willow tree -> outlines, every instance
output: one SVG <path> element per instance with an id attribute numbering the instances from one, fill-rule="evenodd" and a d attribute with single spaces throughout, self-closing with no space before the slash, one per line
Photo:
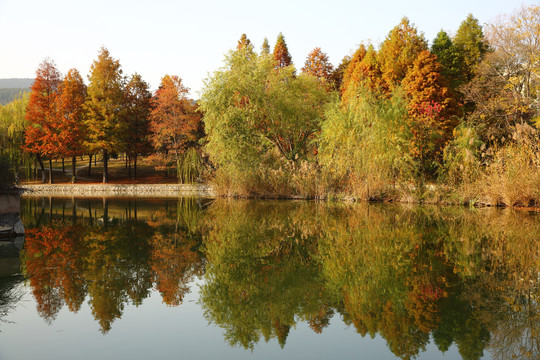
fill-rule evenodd
<path id="1" fill-rule="evenodd" d="M 124 123 L 120 120 L 123 115 L 124 103 L 124 95 L 123 91 L 124 81 L 121 68 L 119 61 L 112 58 L 109 52 L 106 48 L 102 47 L 96 60 L 92 63 L 89 78 L 88 95 L 85 103 L 86 117 L 85 124 L 88 130 L 88 136 L 85 144 L 91 152 L 101 152 L 103 157 L 103 183 L 108 183 L 108 158 L 110 153 L 116 151 L 121 145 L 121 135 Z"/>
<path id="2" fill-rule="evenodd" d="M 303 74 L 295 77 L 293 66 L 287 66 L 276 69 L 274 58 L 265 54 L 257 55 L 248 48 L 243 48 L 230 53 L 226 56 L 224 68 L 214 73 L 208 81 L 201 97 L 201 107 L 205 114 L 204 120 L 208 137 L 207 149 L 211 158 L 220 167 L 219 171 L 235 189 L 261 178 L 263 172 L 280 168 L 294 170 L 299 162 L 308 158 L 314 151 L 313 139 L 319 128 L 323 113 L 323 109 L 330 97 L 324 86 L 317 78 Z"/>

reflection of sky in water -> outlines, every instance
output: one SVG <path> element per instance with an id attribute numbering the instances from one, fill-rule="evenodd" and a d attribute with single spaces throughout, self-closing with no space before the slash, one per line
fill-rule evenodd
<path id="1" fill-rule="evenodd" d="M 71 313 L 65 305 L 50 326 L 37 314 L 35 302 L 29 289 L 25 288 L 25 295 L 14 311 L 5 319 L 13 323 L 0 323 L 0 360 L 22 359 L 60 360 L 65 359 L 248 359 L 396 359 L 388 349 L 384 340 L 378 334 L 373 340 L 368 336 L 362 338 L 352 327 L 346 326 L 337 314 L 331 319 L 330 324 L 321 334 L 314 333 L 305 322 L 300 322 L 290 332 L 283 350 L 275 338 L 266 343 L 261 339 L 253 351 L 230 347 L 224 340 L 222 329 L 208 324 L 198 303 L 198 282 L 190 284 L 192 293 L 186 295 L 182 304 L 176 308 L 163 305 L 161 295 L 155 291 L 138 307 L 127 305 L 120 319 L 116 319 L 110 331 L 104 335 L 99 332 L 99 325 L 93 317 L 86 300 L 77 314 Z M 431 343 L 417 359 L 461 359 L 454 345 L 444 355 Z"/>

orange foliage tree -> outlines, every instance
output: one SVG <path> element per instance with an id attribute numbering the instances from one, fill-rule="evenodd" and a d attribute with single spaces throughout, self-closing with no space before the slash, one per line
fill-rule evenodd
<path id="1" fill-rule="evenodd" d="M 366 48 L 362 43 L 350 59 L 347 66 L 343 72 L 343 76 L 341 86 L 341 94 L 345 93 L 349 87 L 352 81 L 352 75 L 356 68 L 356 67 L 362 60 L 366 54 Z"/>
<path id="2" fill-rule="evenodd" d="M 440 156 L 443 145 L 451 136 L 457 121 L 455 116 L 456 112 L 456 102 L 453 94 L 447 86 L 447 82 L 441 73 L 441 67 L 435 55 L 426 50 L 419 54 L 403 81 L 403 86 L 409 99 L 408 110 L 413 137 L 413 150 L 420 161 L 421 168 L 425 169 L 427 159 L 436 159 Z"/>
<path id="3" fill-rule="evenodd" d="M 314 50 L 309 53 L 304 66 L 302 70 L 304 73 L 312 75 L 319 78 L 324 82 L 330 85 L 330 78 L 332 74 L 333 67 L 328 58 L 327 54 L 322 52 L 320 47 L 316 47 Z"/>
<path id="4" fill-rule="evenodd" d="M 392 91 L 398 86 L 405 77 L 409 69 L 421 51 L 427 50 L 427 43 L 422 34 L 413 26 L 405 16 L 397 26 L 393 28 L 382 45 L 378 53 L 378 58 L 381 66 L 382 76 L 387 85 L 389 90 Z"/>
<path id="5" fill-rule="evenodd" d="M 86 97 L 86 87 L 79 72 L 75 69 L 70 69 L 66 75 L 59 88 L 59 93 L 56 99 L 57 101 L 59 134 L 62 156 L 72 157 L 72 182 L 76 182 L 76 156 L 82 155 L 84 152 L 83 142 L 85 137 L 85 128 L 83 124 L 83 107 Z"/>
<path id="6" fill-rule="evenodd" d="M 276 68 L 281 68 L 292 65 L 292 58 L 288 50 L 288 48 L 283 35 L 281 32 L 278 36 L 274 49 L 273 53 L 273 57 L 276 63 Z"/>
<path id="7" fill-rule="evenodd" d="M 25 246 L 24 267 L 26 275 L 29 279 L 30 285 L 37 304 L 38 311 L 43 318 L 49 322 L 53 320 L 65 302 L 71 311 L 78 312 L 86 296 L 86 282 L 82 275 L 83 263 L 83 253 L 85 248 L 81 243 L 81 228 L 74 226 L 61 226 L 51 225 L 27 230 L 25 238 Z"/>
<path id="8" fill-rule="evenodd" d="M 29 152 L 36 154 L 39 163 L 42 169 L 42 177 L 44 182 L 43 166 L 41 158 L 45 156 L 49 158 L 49 183 L 53 183 L 52 164 L 52 157 L 58 155 L 60 146 L 59 139 L 58 120 L 56 112 L 56 101 L 57 91 L 61 81 L 61 76 L 53 61 L 49 59 L 45 59 L 40 65 L 36 72 L 36 77 L 32 87 L 26 113 L 26 118 L 28 125 L 25 131 L 25 138 L 24 149 Z"/>
<path id="9" fill-rule="evenodd" d="M 162 78 L 160 87 L 155 93 L 152 103 L 153 107 L 150 114 L 151 139 L 155 149 L 168 155 L 173 154 L 177 169 L 177 174 L 180 181 L 182 155 L 190 148 L 195 146 L 198 139 L 197 135 L 201 120 L 201 115 L 197 111 L 196 105 L 187 97 L 189 89 L 184 86 L 181 79 L 177 76 L 166 75 Z"/>

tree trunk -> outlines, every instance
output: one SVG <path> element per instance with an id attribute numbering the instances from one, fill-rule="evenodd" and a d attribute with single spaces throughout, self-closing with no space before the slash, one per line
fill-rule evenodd
<path id="1" fill-rule="evenodd" d="M 53 159 L 49 158 L 49 184 L 52 184 L 53 182 L 53 175 L 52 164 L 52 160 Z"/>
<path id="2" fill-rule="evenodd" d="M 103 183 L 108 183 L 108 152 L 107 150 L 103 150 Z"/>
<path id="3" fill-rule="evenodd" d="M 44 183 L 46 182 L 45 173 L 44 165 L 42 160 L 40 154 L 36 154 L 36 158 L 40 166 L 41 172 L 42 182 Z"/>
<path id="4" fill-rule="evenodd" d="M 92 156 L 90 153 L 89 158 L 88 174 L 88 176 L 91 176 L 91 172 L 92 160 Z"/>
<path id="5" fill-rule="evenodd" d="M 126 154 L 126 161 L 128 172 L 128 178 L 132 177 L 131 176 L 131 157 Z"/>
<path id="6" fill-rule="evenodd" d="M 135 154 L 133 158 L 133 162 L 134 174 L 133 178 L 136 179 L 137 177 L 137 154 Z"/>
<path id="7" fill-rule="evenodd" d="M 108 201 L 106 197 L 104 197 L 103 200 L 103 215 L 104 227 L 106 231 L 108 228 Z"/>
<path id="8" fill-rule="evenodd" d="M 75 183 L 76 181 L 76 156 L 73 156 L 72 159 L 72 183 Z"/>
<path id="9" fill-rule="evenodd" d="M 65 174 L 65 167 L 64 158 L 62 158 L 62 174 Z"/>

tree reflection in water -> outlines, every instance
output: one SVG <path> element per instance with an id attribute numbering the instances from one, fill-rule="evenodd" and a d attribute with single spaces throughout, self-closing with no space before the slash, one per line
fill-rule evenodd
<path id="1" fill-rule="evenodd" d="M 28 231 L 23 259 L 25 273 L 37 301 L 40 314 L 50 323 L 64 304 L 75 313 L 86 298 L 103 333 L 109 331 L 114 321 L 121 317 L 126 304 L 141 305 L 153 289 L 160 293 L 164 303 L 170 306 L 181 305 L 193 279 L 204 277 L 199 300 L 208 321 L 224 329 L 226 342 L 252 350 L 259 341 L 274 339 L 283 347 L 291 330 L 300 322 L 306 322 L 315 333 L 322 333 L 336 313 L 362 336 L 380 335 L 394 354 L 403 359 L 415 358 L 431 340 L 444 353 L 455 343 L 463 359 L 479 359 L 487 349 L 494 358 L 539 358 L 539 285 L 538 270 L 540 227 L 539 215 L 489 209 L 472 211 L 467 209 L 368 205 L 323 204 L 310 202 L 212 201 L 187 199 L 175 201 L 103 201 L 78 200 L 73 202 L 28 200 L 25 208 Z"/>

